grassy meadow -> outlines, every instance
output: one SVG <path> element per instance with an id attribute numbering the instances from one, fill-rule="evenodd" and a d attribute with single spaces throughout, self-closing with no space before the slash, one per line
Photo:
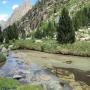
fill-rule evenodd
<path id="1" fill-rule="evenodd" d="M 14 44 L 13 50 L 20 49 L 22 49 L 34 50 L 50 53 L 60 54 L 69 55 L 84 56 L 88 56 L 89 58 L 90 54 L 90 41 L 76 41 L 75 43 L 71 44 L 60 44 L 54 40 L 42 40 L 41 42 L 37 42 L 32 40 L 16 40 Z"/>

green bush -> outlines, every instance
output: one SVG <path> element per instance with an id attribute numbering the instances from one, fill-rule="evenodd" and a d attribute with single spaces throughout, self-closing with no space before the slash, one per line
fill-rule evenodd
<path id="1" fill-rule="evenodd" d="M 0 53 L 0 62 L 2 62 L 6 60 L 6 56 L 4 54 Z"/>
<path id="2" fill-rule="evenodd" d="M 56 33 L 56 28 L 53 21 L 52 22 L 42 23 L 42 24 L 36 31 L 34 35 L 36 36 L 34 37 L 40 39 L 45 38 L 54 38 L 54 37 Z"/>
<path id="3" fill-rule="evenodd" d="M 19 87 L 21 84 L 17 81 L 13 79 L 9 78 L 0 78 L 0 90 L 4 89 L 4 88 L 10 89 L 8 90 L 12 89 L 16 89 L 18 85 Z M 5 89 L 5 90 L 6 90 L 7 89 Z"/>
<path id="4" fill-rule="evenodd" d="M 79 28 L 87 26 L 90 24 L 90 5 L 89 7 L 85 7 L 81 9 L 74 15 L 73 20 L 75 30 L 77 31 Z"/>

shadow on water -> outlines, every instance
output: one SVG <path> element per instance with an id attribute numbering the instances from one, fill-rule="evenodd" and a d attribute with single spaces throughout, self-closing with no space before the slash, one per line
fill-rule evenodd
<path id="1" fill-rule="evenodd" d="M 84 82 L 88 85 L 90 86 L 90 71 L 85 71 L 77 69 L 71 68 L 65 68 L 57 67 L 53 67 L 57 70 L 61 69 L 64 70 L 69 71 L 69 72 L 74 74 L 75 75 L 75 79 L 76 81 L 80 81 Z"/>

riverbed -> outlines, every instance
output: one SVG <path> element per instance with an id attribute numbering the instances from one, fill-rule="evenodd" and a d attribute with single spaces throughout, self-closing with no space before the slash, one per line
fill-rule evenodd
<path id="1" fill-rule="evenodd" d="M 5 78 L 12 78 L 17 80 L 22 84 L 28 84 L 41 85 L 43 88 L 43 90 L 72 90 L 72 87 L 67 83 L 63 81 L 65 80 L 60 80 L 59 77 L 58 77 L 43 67 L 42 67 L 36 63 L 33 63 L 33 62 L 29 64 L 25 63 L 23 60 L 18 57 L 16 57 L 16 56 L 13 52 L 9 52 L 8 55 L 6 62 L 2 65 L 0 67 L 0 77 Z"/>
<path id="2" fill-rule="evenodd" d="M 58 70 L 56 70 L 58 67 L 59 71 L 60 71 L 60 70 L 64 72 L 69 72 L 69 74 L 67 74 L 67 76 L 63 74 L 63 75 L 61 74 L 57 75 L 59 78 L 59 75 L 61 79 L 66 81 L 67 83 L 71 84 L 71 85 L 74 89 L 75 90 L 89 90 L 90 88 L 90 57 L 80 57 L 76 56 L 64 55 L 56 54 L 52 54 L 41 52 L 29 50 L 16 50 L 18 51 L 13 51 L 15 52 L 15 56 L 19 58 L 25 62 L 25 63 L 30 65 L 32 63 L 36 63 L 41 66 L 45 68 L 47 68 L 51 69 L 51 73 L 53 71 L 55 71 L 54 73 L 55 75 L 59 73 L 56 72 Z M 53 68 L 54 66 L 54 70 Z"/>
<path id="3" fill-rule="evenodd" d="M 25 63 L 30 64 L 33 62 L 34 64 L 34 62 L 40 65 L 41 66 L 46 66 L 50 67 L 55 66 L 65 68 L 73 68 L 85 71 L 90 71 L 90 57 L 80 57 L 76 56 L 64 55 L 56 54 L 52 54 L 41 52 L 29 50 L 16 50 L 18 51 L 13 51 L 15 52 L 15 56 L 18 57 L 24 61 Z M 72 62 L 70 64 L 67 62 Z"/>

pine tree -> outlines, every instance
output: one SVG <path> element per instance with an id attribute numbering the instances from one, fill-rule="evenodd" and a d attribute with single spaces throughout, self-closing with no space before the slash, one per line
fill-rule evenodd
<path id="1" fill-rule="evenodd" d="M 15 23 L 12 25 L 13 39 L 18 39 L 19 35 L 18 29 Z"/>
<path id="2" fill-rule="evenodd" d="M 72 21 L 69 15 L 69 13 L 67 9 L 65 8 L 64 7 L 61 13 L 60 19 L 59 20 L 59 24 L 57 28 L 57 38 L 58 42 L 63 44 L 66 43 L 73 43 L 75 40 L 75 30 L 74 32 Z"/>

